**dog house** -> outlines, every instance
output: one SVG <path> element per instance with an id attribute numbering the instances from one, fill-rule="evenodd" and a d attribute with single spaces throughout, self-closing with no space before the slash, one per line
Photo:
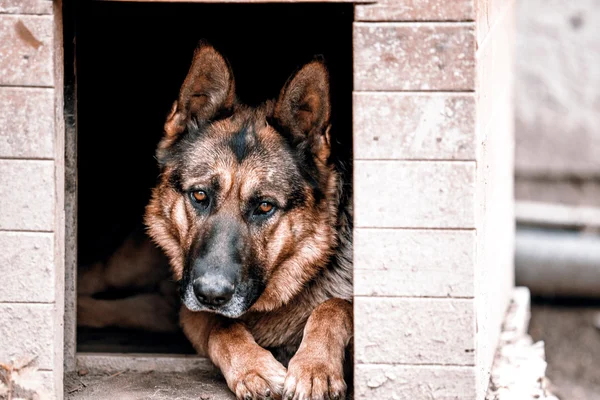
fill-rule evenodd
<path id="1" fill-rule="evenodd" d="M 110 152 L 119 142 L 110 133 L 112 115 L 130 114 L 145 128 L 162 122 L 164 114 L 131 112 L 131 103 L 148 95 L 149 80 L 140 82 L 137 67 L 159 63 L 165 76 L 175 75 L 179 84 L 182 65 L 164 60 L 177 54 L 189 62 L 189 47 L 200 38 L 187 36 L 196 11 L 206 12 L 205 24 L 218 17 L 219 32 L 231 39 L 223 45 L 236 47 L 231 31 L 267 13 L 273 26 L 255 22 L 254 29 L 236 33 L 238 39 L 253 33 L 290 41 L 287 50 L 270 43 L 262 49 L 294 64 L 293 51 L 335 54 L 332 67 L 334 97 L 339 89 L 337 124 L 352 132 L 354 167 L 354 274 L 355 348 L 354 399 L 484 399 L 493 357 L 513 284 L 513 122 L 512 57 L 514 0 L 470 0 L 292 1 L 263 0 L 181 1 L 136 1 L 0 0 L 0 277 L 0 362 L 22 357 L 36 357 L 44 385 L 57 398 L 63 398 L 64 374 L 82 367 L 180 370 L 203 367 L 207 362 L 196 357 L 85 353 L 77 351 L 75 329 L 78 203 L 92 190 L 97 201 L 127 187 L 121 181 L 113 187 L 98 185 L 90 189 L 88 179 L 100 153 L 107 160 L 119 158 Z M 91 107 L 78 109 L 78 97 L 98 95 L 106 114 L 85 116 Z M 93 7 L 95 19 L 77 21 L 78 7 Z M 147 43 L 131 41 L 123 32 L 147 33 Z M 94 76 L 94 69 L 115 69 L 109 80 Z M 172 102 L 176 95 L 161 87 L 162 101 Z M 138 148 L 153 154 L 151 139 Z M 96 139 L 83 136 L 84 121 Z M 143 18 L 149 11 L 155 19 L 143 25 Z M 254 65 L 252 73 L 273 74 Z M 252 59 L 247 52 L 236 55 L 241 61 Z M 277 22 L 279 11 L 290 19 Z M 155 77 L 156 86 L 168 78 Z M 225 17 L 236 20 L 224 26 Z M 250 74 L 239 81 L 253 81 Z M 79 152 L 88 147 L 86 159 Z"/>

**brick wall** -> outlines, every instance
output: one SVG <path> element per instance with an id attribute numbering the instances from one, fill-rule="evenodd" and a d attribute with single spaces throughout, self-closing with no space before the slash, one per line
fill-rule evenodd
<path id="1" fill-rule="evenodd" d="M 486 390 L 494 351 L 513 282 L 512 264 L 513 212 L 512 43 L 514 0 L 384 0 L 377 4 L 356 6 L 354 34 L 355 240 L 355 387 L 357 399 L 482 399 Z"/>
<path id="2" fill-rule="evenodd" d="M 0 0 L 0 108 L 0 276 L 3 280 L 0 290 L 0 362 L 6 362 L 13 358 L 37 357 L 41 374 L 48 392 L 62 396 L 63 268 L 62 233 L 64 229 L 62 195 L 63 169 L 62 154 L 64 135 L 60 122 L 62 118 L 62 79 L 57 72 L 61 71 L 59 51 L 54 50 L 60 46 L 60 14 L 55 19 L 54 8 L 60 9 L 60 5 L 48 0 Z"/>

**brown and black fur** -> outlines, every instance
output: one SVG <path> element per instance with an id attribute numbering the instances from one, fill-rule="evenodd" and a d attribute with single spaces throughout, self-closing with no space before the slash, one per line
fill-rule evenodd
<path id="1" fill-rule="evenodd" d="M 162 172 L 147 209 L 145 220 L 152 238 L 168 255 L 174 276 L 179 283 L 182 303 L 181 322 L 185 333 L 199 353 L 209 357 L 221 370 L 230 388 L 239 399 L 287 398 L 292 399 L 342 399 L 346 392 L 343 374 L 344 353 L 352 338 L 351 196 L 342 165 L 331 155 L 329 81 L 327 70 L 321 61 L 313 61 L 295 73 L 281 91 L 279 98 L 255 108 L 245 106 L 236 100 L 233 73 L 224 58 L 209 45 L 201 43 L 196 50 L 191 67 L 165 125 L 165 134 L 156 153 Z M 264 348 L 280 348 L 297 350 L 286 368 Z"/>

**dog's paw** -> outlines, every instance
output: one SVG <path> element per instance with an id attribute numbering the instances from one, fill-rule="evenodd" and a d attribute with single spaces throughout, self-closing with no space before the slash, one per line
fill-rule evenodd
<path id="1" fill-rule="evenodd" d="M 337 360 L 326 357 L 326 355 L 308 351 L 299 351 L 291 360 L 288 367 L 288 372 L 284 384 L 283 400 L 345 400 L 346 396 L 346 386 L 343 375 L 343 367 L 342 360 Z"/>
<path id="2" fill-rule="evenodd" d="M 261 348 L 260 351 L 254 352 L 246 365 L 240 365 L 240 370 L 229 383 L 230 389 L 235 393 L 237 400 L 277 400 L 281 399 L 286 373 L 286 368 L 276 360 L 270 352 Z"/>

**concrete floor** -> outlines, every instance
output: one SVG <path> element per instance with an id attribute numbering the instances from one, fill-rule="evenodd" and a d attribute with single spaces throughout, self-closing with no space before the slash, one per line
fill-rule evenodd
<path id="1" fill-rule="evenodd" d="M 581 304 L 535 303 L 532 306 L 532 316 L 529 333 L 536 340 L 544 340 L 546 348 L 546 359 L 548 363 L 547 375 L 553 385 L 553 392 L 562 400 L 600 400 L 600 330 L 594 326 L 594 316 L 600 312 L 600 304 L 590 305 Z"/>

